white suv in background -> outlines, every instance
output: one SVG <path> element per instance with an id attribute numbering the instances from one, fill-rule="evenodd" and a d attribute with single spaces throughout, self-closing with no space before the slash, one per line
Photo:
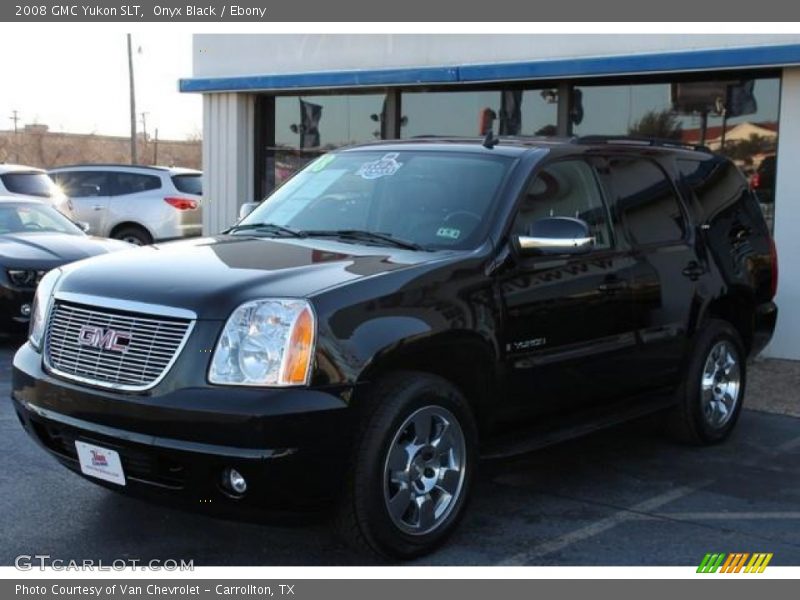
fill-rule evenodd
<path id="1" fill-rule="evenodd" d="M 190 169 L 149 166 L 106 164 L 87 164 L 60 167 L 50 170 L 49 174 L 70 198 L 76 220 L 88 223 L 90 232 L 95 235 L 119 239 L 138 245 L 200 235 L 202 231 L 202 172 Z"/>
<path id="2" fill-rule="evenodd" d="M 15 196 L 40 200 L 44 199 L 50 202 L 52 206 L 71 219 L 75 218 L 68 198 L 43 169 L 23 165 L 7 164 L 0 163 L 0 196 Z"/>

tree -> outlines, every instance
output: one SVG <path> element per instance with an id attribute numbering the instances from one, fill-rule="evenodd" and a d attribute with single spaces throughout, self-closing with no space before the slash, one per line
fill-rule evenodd
<path id="1" fill-rule="evenodd" d="M 757 155 L 775 153 L 776 149 L 776 140 L 753 132 L 747 139 L 739 140 L 732 140 L 727 142 L 721 152 L 733 160 L 741 161 L 748 165 L 752 163 L 752 157 Z"/>
<path id="2" fill-rule="evenodd" d="M 651 138 L 680 140 L 682 136 L 682 126 L 678 121 L 676 116 L 671 110 L 663 110 L 661 111 L 653 110 L 647 112 L 635 123 L 629 128 L 629 135 L 634 136 Z"/>

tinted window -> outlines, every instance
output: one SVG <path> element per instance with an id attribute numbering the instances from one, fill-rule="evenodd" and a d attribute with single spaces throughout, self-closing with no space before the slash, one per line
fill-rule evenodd
<path id="1" fill-rule="evenodd" d="M 7 190 L 12 193 L 43 197 L 51 197 L 56 190 L 53 182 L 47 174 L 35 172 L 18 172 L 14 173 L 7 173 L 1 176 L 2 181 Z"/>
<path id="2" fill-rule="evenodd" d="M 173 183 L 178 191 L 189 194 L 202 195 L 202 176 L 198 174 L 194 175 L 177 175 L 172 177 Z"/>
<path id="3" fill-rule="evenodd" d="M 514 225 L 514 232 L 519 235 L 527 234 L 532 223 L 540 219 L 553 216 L 578 218 L 588 223 L 597 247 L 606 248 L 611 247 L 611 238 L 607 213 L 595 175 L 591 166 L 584 161 L 570 160 L 553 163 L 544 167 L 532 182 L 521 204 Z"/>
<path id="4" fill-rule="evenodd" d="M 681 241 L 686 235 L 686 223 L 674 187 L 663 171 L 653 162 L 641 159 L 623 159 L 615 158 L 610 161 L 610 169 L 618 207 L 626 233 L 632 242 L 641 245 Z"/>
<path id="5" fill-rule="evenodd" d="M 466 248 L 475 246 L 488 226 L 489 216 L 497 193 L 513 160 L 509 157 L 438 152 L 372 150 L 323 155 L 276 191 L 240 224 L 270 223 L 298 230 L 332 231 L 354 229 L 386 234 L 428 247 L 443 248 Z"/>
<path id="6" fill-rule="evenodd" d="M 82 171 L 74 171 L 72 172 L 62 172 L 54 173 L 53 177 L 66 195 L 74 198 L 104 196 L 110 195 L 108 173 L 104 172 Z"/>
<path id="7" fill-rule="evenodd" d="M 127 173 L 121 172 L 116 174 L 116 182 L 114 195 L 118 195 L 133 194 L 158 189 L 161 187 L 161 179 L 157 176 L 134 173 Z"/>
<path id="8" fill-rule="evenodd" d="M 726 208 L 732 205 L 740 198 L 743 193 L 747 193 L 747 183 L 735 165 L 724 159 L 713 158 L 703 161 L 679 160 L 678 165 L 684 181 L 692 190 L 702 208 L 706 218 L 711 219 Z"/>

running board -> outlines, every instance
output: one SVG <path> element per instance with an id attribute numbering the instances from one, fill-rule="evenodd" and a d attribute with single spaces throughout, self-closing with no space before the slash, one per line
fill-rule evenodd
<path id="1" fill-rule="evenodd" d="M 674 405 L 674 399 L 670 396 L 663 397 L 643 403 L 637 403 L 620 410 L 606 411 L 601 414 L 595 414 L 573 422 L 566 426 L 544 429 L 537 427 L 514 432 L 512 439 L 500 441 L 489 440 L 481 449 L 480 458 L 484 460 L 491 460 L 508 458 L 531 452 L 548 446 L 579 437 L 619 424 L 655 413 Z"/>

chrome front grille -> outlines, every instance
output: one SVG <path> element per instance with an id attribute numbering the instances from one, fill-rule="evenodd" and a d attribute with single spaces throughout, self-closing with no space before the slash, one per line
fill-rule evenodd
<path id="1" fill-rule="evenodd" d="M 56 374 L 71 379 L 96 385 L 121 389 L 142 390 L 153 386 L 161 380 L 173 363 L 188 337 L 193 322 L 189 319 L 171 318 L 80 305 L 56 300 L 51 311 L 45 342 L 45 359 L 47 367 Z M 109 349 L 110 332 L 119 336 L 119 342 Z M 104 338 L 109 343 L 92 345 L 91 340 L 93 334 L 99 339 Z"/>

